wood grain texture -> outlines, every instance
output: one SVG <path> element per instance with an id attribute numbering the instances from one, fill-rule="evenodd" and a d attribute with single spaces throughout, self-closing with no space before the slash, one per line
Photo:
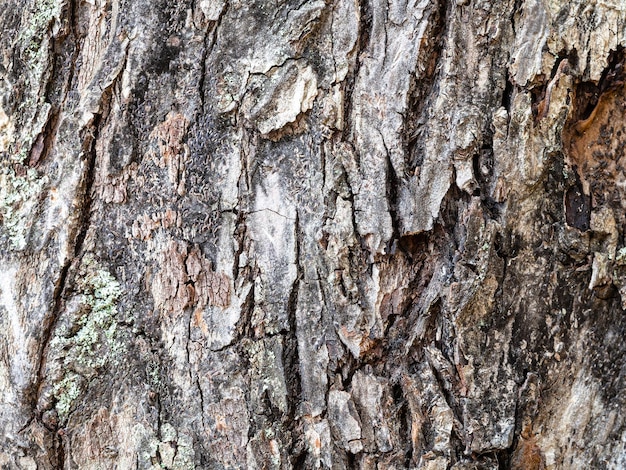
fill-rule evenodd
<path id="1" fill-rule="evenodd" d="M 0 9 L 0 376 L 0 467 L 10 469 L 256 469 L 381 469 L 626 468 L 624 401 L 626 274 L 624 169 L 626 8 L 621 1 L 351 0 L 5 0 Z"/>

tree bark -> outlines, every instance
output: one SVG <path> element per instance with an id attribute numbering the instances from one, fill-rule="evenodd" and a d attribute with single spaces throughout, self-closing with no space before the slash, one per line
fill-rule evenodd
<path id="1" fill-rule="evenodd" d="M 0 9 L 0 384 L 0 467 L 11 469 L 359 468 L 496 469 L 626 468 L 625 384 L 626 226 L 626 97 L 623 47 L 626 43 L 626 6 L 619 0 L 453 0 L 3 0 Z"/>

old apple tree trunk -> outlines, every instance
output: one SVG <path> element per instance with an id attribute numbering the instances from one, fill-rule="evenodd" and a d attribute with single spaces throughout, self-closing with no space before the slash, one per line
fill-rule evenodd
<path id="1" fill-rule="evenodd" d="M 625 87 L 626 3 L 616 0 L 0 0 L 0 467 L 4 469 L 508 469 L 626 468 L 626 340 L 626 91 Z"/>

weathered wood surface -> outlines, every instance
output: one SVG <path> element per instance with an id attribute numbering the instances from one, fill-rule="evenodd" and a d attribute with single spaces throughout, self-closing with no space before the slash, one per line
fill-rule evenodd
<path id="1" fill-rule="evenodd" d="M 456 0 L 283 0 L 1 0 L 0 21 L 0 468 L 99 468 L 306 468 L 541 469 L 626 467 L 625 386 L 626 225 L 626 97 L 623 47 L 626 43 L 626 5 L 621 0 Z"/>

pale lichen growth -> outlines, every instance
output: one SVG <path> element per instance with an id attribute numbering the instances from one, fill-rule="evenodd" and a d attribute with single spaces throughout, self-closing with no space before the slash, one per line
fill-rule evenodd
<path id="1" fill-rule="evenodd" d="M 23 9 L 21 27 L 17 39 L 21 65 L 20 76 L 24 88 L 19 100 L 18 114 L 20 120 L 14 125 L 18 133 L 15 140 L 17 154 L 22 154 L 16 160 L 20 162 L 24 161 L 25 154 L 32 146 L 36 137 L 43 129 L 47 121 L 51 106 L 47 100 L 44 88 L 49 79 L 52 69 L 52 39 L 58 32 L 62 25 L 62 14 L 63 0 L 36 0 L 32 9 Z"/>
<path id="2" fill-rule="evenodd" d="M 14 140 L 14 136 L 15 128 L 14 124 L 4 110 L 0 104 L 0 153 L 7 152 L 10 146 Z"/>
<path id="3" fill-rule="evenodd" d="M 192 470 L 197 467 L 194 464 L 195 453 L 193 445 L 193 440 L 190 435 L 177 431 L 175 427 L 169 423 L 164 423 L 160 429 L 160 439 L 152 429 L 147 429 L 141 425 L 136 425 L 133 429 L 138 462 L 142 468 L 148 468 L 152 470 L 166 469 L 171 470 Z"/>
<path id="4" fill-rule="evenodd" d="M 159 390 L 163 385 L 160 373 L 160 369 L 158 363 L 154 362 L 149 362 L 146 368 L 146 374 L 148 381 L 150 385 Z"/>
<path id="5" fill-rule="evenodd" d="M 29 169 L 24 176 L 18 176 L 13 168 L 5 167 L 0 170 L 0 225 L 2 230 L 7 237 L 11 248 L 18 251 L 24 249 L 26 245 L 26 237 L 29 227 L 29 216 L 33 213 L 37 200 L 36 196 L 40 193 L 43 187 L 48 181 L 46 176 L 40 177 L 35 169 Z"/>
<path id="6" fill-rule="evenodd" d="M 78 322 L 81 328 L 73 338 L 79 358 L 86 362 L 89 367 L 100 368 L 108 361 L 117 362 L 117 357 L 114 353 L 120 348 L 116 341 L 117 322 L 114 320 L 118 312 L 116 304 L 121 294 L 121 289 L 118 281 L 107 271 L 97 266 L 91 258 L 84 262 L 85 267 L 93 266 L 97 269 L 89 271 L 85 278 L 81 279 L 80 286 L 84 292 L 82 301 L 89 307 L 90 313 L 82 317 Z M 101 354 L 99 350 L 105 345 L 108 346 L 108 354 Z"/>
<path id="7" fill-rule="evenodd" d="M 79 374 L 71 373 L 64 378 L 53 387 L 53 394 L 57 399 L 56 408 L 57 412 L 62 419 L 67 418 L 71 409 L 72 403 L 79 397 L 81 392 L 80 379 Z"/>
<path id="8" fill-rule="evenodd" d="M 19 38 L 24 46 L 24 53 L 27 58 L 32 60 L 32 66 L 36 66 L 36 60 L 40 58 L 43 50 L 47 45 L 47 37 L 46 33 L 50 25 L 59 20 L 61 13 L 61 3 L 57 0 L 41 0 L 36 2 L 34 11 L 28 15 L 28 21 L 20 33 Z"/>
<path id="9" fill-rule="evenodd" d="M 626 265 L 626 247 L 621 247 L 618 251 L 615 259 L 617 264 L 620 265 Z"/>
<path id="10" fill-rule="evenodd" d="M 36 197 L 48 180 L 46 176 L 40 177 L 35 169 L 28 169 L 24 175 L 18 175 L 11 164 L 22 164 L 26 159 L 35 138 L 47 121 L 50 106 L 40 94 L 41 83 L 47 83 L 44 76 L 48 67 L 49 44 L 50 40 L 49 28 L 51 24 L 57 24 L 61 15 L 61 3 L 57 0 L 40 0 L 35 3 L 34 11 L 24 11 L 23 26 L 17 38 L 20 44 L 23 62 L 27 68 L 22 74 L 25 87 L 19 106 L 20 121 L 16 123 L 3 111 L 0 116 L 0 130 L 4 130 L 1 147 L 7 154 L 6 162 L 0 170 L 0 227 L 8 239 L 8 245 L 11 249 L 19 251 L 24 249 L 27 243 L 26 238 L 30 223 L 29 216 L 35 212 Z M 19 137 L 13 135 L 15 129 L 19 129 Z"/>
<path id="11" fill-rule="evenodd" d="M 75 327 L 70 329 L 65 328 L 53 339 L 52 347 L 65 351 L 64 368 L 78 371 L 80 375 L 73 373 L 64 377 L 52 390 L 57 401 L 56 408 L 61 419 L 66 419 L 74 400 L 82 393 L 80 377 L 94 375 L 96 371 L 108 365 L 118 365 L 124 345 L 119 336 L 117 316 L 118 312 L 117 303 L 122 293 L 120 285 L 113 275 L 97 263 L 91 255 L 86 255 L 82 261 L 77 282 L 80 293 L 81 314 L 75 323 Z"/>

